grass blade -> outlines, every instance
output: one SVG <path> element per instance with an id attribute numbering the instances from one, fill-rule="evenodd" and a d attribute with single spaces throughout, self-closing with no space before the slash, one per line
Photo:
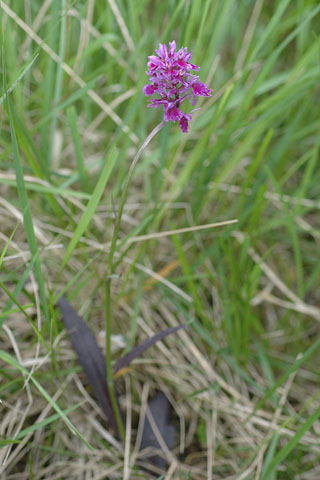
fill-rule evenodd
<path id="1" fill-rule="evenodd" d="M 81 219 L 67 248 L 60 270 L 61 271 L 63 270 L 71 256 L 85 230 L 89 224 L 101 198 L 107 182 L 111 174 L 113 168 L 116 162 L 118 155 L 117 151 L 114 146 L 108 156 L 105 164 L 102 170 L 96 186 L 87 205 L 85 212 L 83 214 Z"/>
<path id="2" fill-rule="evenodd" d="M 36 237 L 34 231 L 33 222 L 24 180 L 24 174 L 20 158 L 12 110 L 9 96 L 7 96 L 8 115 L 9 120 L 12 145 L 14 166 L 16 174 L 17 187 L 20 204 L 23 215 L 23 220 L 30 251 L 32 257 L 35 257 L 35 274 L 38 284 L 40 297 L 48 328 L 50 327 L 50 319 L 45 290 L 43 273 L 42 272 L 41 265 Z M 6 71 L 4 45 L 2 45 L 2 65 L 4 74 L 3 78 L 5 85 L 5 91 L 7 91 L 6 86 Z"/>
<path id="3" fill-rule="evenodd" d="M 320 407 L 315 410 L 315 411 L 300 427 L 296 433 L 280 451 L 278 452 L 270 463 L 261 480 L 268 480 L 272 471 L 282 462 L 299 443 L 301 439 L 305 434 L 312 426 L 316 422 L 320 416 Z"/>
<path id="4" fill-rule="evenodd" d="M 30 373 L 26 368 L 19 364 L 16 359 L 4 351 L 0 350 L 0 358 L 7 363 L 19 370 L 23 374 L 29 377 L 40 393 L 54 409 L 65 423 L 76 436 L 93 452 L 93 449 L 80 432 L 76 428 L 69 419 L 63 411 L 35 378 Z"/>

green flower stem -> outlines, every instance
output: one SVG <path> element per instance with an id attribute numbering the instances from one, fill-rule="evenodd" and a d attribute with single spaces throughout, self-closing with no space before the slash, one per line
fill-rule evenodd
<path id="1" fill-rule="evenodd" d="M 106 330 L 106 361 L 107 379 L 110 397 L 118 428 L 121 439 L 124 440 L 125 436 L 124 427 L 116 396 L 114 385 L 111 352 L 111 277 L 114 273 L 113 260 L 120 229 L 122 215 L 127 196 L 129 185 L 135 168 L 145 149 L 153 138 L 162 128 L 167 123 L 163 121 L 156 126 L 143 143 L 137 152 L 130 166 L 124 185 L 120 201 L 119 209 L 115 221 L 115 226 L 108 257 L 107 266 L 106 289 L 105 288 L 106 312 L 105 322 Z"/>
<path id="2" fill-rule="evenodd" d="M 106 303 L 106 315 L 105 319 L 106 325 L 106 362 L 107 380 L 108 390 L 110 398 L 113 411 L 115 416 L 116 422 L 121 440 L 124 441 L 125 437 L 125 432 L 122 418 L 117 399 L 114 386 L 113 375 L 111 352 L 111 279 L 107 277 L 106 282 L 106 291 L 105 295 Z"/>

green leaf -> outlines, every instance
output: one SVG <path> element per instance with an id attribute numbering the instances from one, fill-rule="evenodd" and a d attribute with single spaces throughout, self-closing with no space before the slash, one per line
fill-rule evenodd
<path id="1" fill-rule="evenodd" d="M 37 280 L 42 306 L 47 322 L 48 329 L 50 325 L 50 319 L 45 290 L 44 279 L 42 271 L 37 242 L 34 230 L 33 221 L 29 205 L 27 193 L 24 180 L 24 174 L 20 158 L 19 149 L 16 136 L 14 121 L 11 105 L 10 96 L 7 96 L 6 100 L 8 108 L 8 112 L 12 145 L 14 166 L 16 174 L 17 187 L 21 210 L 23 215 L 23 221 L 30 250 L 31 256 L 35 258 L 35 275 Z M 4 46 L 2 46 L 2 65 L 4 73 L 3 77 L 6 91 L 6 71 Z"/>
<path id="2" fill-rule="evenodd" d="M 102 170 L 96 186 L 87 205 L 86 209 L 82 216 L 80 221 L 68 246 L 61 266 L 60 271 L 65 267 L 80 239 L 90 222 L 94 214 L 103 193 L 108 180 L 110 176 L 117 159 L 118 153 L 114 146 L 107 157 L 106 162 Z"/>
<path id="3" fill-rule="evenodd" d="M 94 450 L 93 448 L 76 428 L 69 419 L 62 409 L 58 405 L 54 400 L 46 391 L 41 385 L 27 369 L 20 364 L 16 359 L 4 351 L 0 350 L 0 358 L 7 363 L 12 366 L 19 370 L 22 374 L 26 375 L 33 383 L 40 393 L 44 398 L 52 407 L 56 411 L 59 416 L 76 436 L 92 451 Z"/>
<path id="4" fill-rule="evenodd" d="M 299 443 L 301 439 L 305 434 L 312 426 L 316 422 L 320 416 L 320 406 L 315 411 L 300 427 L 296 433 L 280 451 L 278 452 L 270 463 L 261 480 L 269 480 L 271 472 L 284 460 L 286 459 L 291 452 Z"/>

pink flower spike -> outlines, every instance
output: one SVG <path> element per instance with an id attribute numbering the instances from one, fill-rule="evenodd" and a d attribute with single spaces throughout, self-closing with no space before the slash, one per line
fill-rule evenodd
<path id="1" fill-rule="evenodd" d="M 147 97 L 157 93 L 158 98 L 152 99 L 148 106 L 155 108 L 163 106 L 164 112 L 164 121 L 178 122 L 182 132 L 187 133 L 189 128 L 189 124 L 192 120 L 191 113 L 187 114 L 179 107 L 189 98 L 194 106 L 197 96 L 210 97 L 212 91 L 203 83 L 199 81 L 199 77 L 190 71 L 197 71 L 201 68 L 189 62 L 193 54 L 185 47 L 181 48 L 177 51 L 175 40 L 169 42 L 169 47 L 164 44 L 160 44 L 154 55 L 149 56 L 147 76 L 149 74 L 149 83 L 142 88 L 143 92 Z"/>

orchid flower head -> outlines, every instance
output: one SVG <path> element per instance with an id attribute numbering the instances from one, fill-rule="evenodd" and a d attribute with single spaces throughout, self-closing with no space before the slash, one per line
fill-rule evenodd
<path id="1" fill-rule="evenodd" d="M 168 46 L 160 43 L 158 49 L 154 52 L 158 55 L 153 55 L 149 56 L 147 76 L 149 76 L 149 83 L 143 87 L 143 93 L 147 96 L 157 94 L 158 98 L 152 99 L 148 105 L 150 107 L 157 108 L 163 106 L 164 112 L 164 121 L 178 122 L 182 132 L 187 133 L 189 128 L 189 124 L 192 120 L 192 112 L 186 114 L 180 107 L 184 101 L 189 100 L 194 105 L 198 96 L 210 97 L 212 91 L 203 83 L 199 81 L 199 77 L 190 71 L 199 71 L 201 68 L 189 62 L 193 54 L 185 48 L 180 48 L 177 52 L 176 43 L 174 40 Z"/>

